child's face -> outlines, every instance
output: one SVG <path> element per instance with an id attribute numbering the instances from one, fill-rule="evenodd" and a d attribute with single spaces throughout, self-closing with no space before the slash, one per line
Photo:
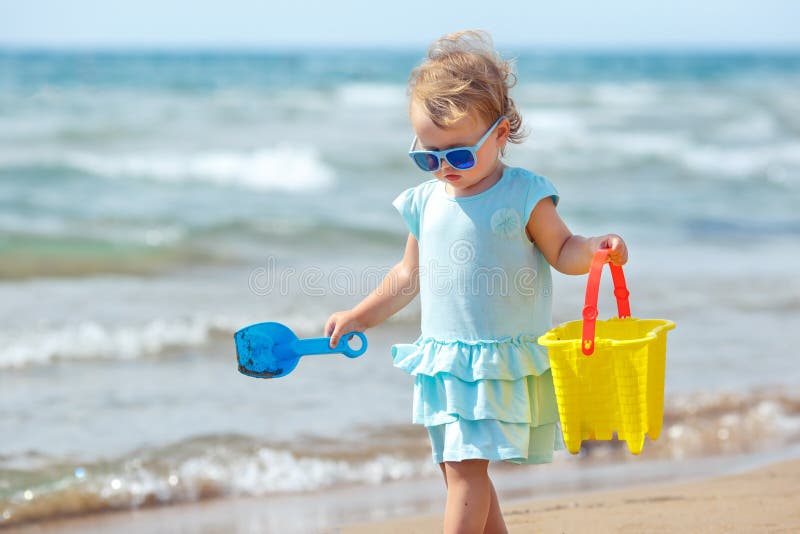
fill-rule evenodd
<path id="1" fill-rule="evenodd" d="M 416 150 L 445 150 L 450 148 L 475 145 L 492 125 L 480 118 L 470 115 L 466 116 L 447 129 L 442 129 L 435 125 L 420 104 L 412 102 L 410 108 L 411 124 L 418 138 Z M 501 169 L 499 156 L 500 150 L 507 141 L 510 130 L 508 119 L 503 119 L 478 150 L 476 165 L 468 170 L 454 169 L 446 160 L 442 161 L 440 169 L 432 173 L 436 178 L 448 184 L 454 191 L 467 192 L 481 180 L 499 173 Z"/>

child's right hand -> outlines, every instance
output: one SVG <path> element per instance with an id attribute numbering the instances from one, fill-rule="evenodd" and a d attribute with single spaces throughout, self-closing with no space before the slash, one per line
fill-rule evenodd
<path id="1" fill-rule="evenodd" d="M 351 309 L 350 310 L 338 311 L 332 314 L 327 321 L 324 330 L 325 336 L 331 336 L 329 347 L 334 348 L 338 343 L 341 335 L 354 331 L 363 332 L 365 327 L 357 318 Z"/>

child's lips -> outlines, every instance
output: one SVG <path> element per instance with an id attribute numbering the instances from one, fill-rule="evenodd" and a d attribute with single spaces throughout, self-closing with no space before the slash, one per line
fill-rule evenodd
<path id="1" fill-rule="evenodd" d="M 456 174 L 447 174 L 443 177 L 449 181 L 455 181 L 459 179 L 460 177 L 460 175 Z"/>

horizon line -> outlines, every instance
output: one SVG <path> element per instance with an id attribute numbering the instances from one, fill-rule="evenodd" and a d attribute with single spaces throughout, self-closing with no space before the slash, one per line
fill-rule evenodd
<path id="1" fill-rule="evenodd" d="M 425 54 L 428 46 L 399 43 L 236 43 L 134 43 L 85 42 L 81 43 L 0 42 L 0 50 L 7 51 L 36 52 L 174 52 L 264 53 L 269 52 L 347 52 L 404 52 Z M 800 41 L 793 43 L 768 43 L 738 42 L 718 43 L 688 42 L 682 43 L 621 41 L 614 43 L 495 43 L 495 48 L 501 52 L 510 49 L 528 52 L 534 51 L 555 52 L 615 52 L 634 53 L 661 52 L 665 53 L 676 52 L 746 53 L 753 52 L 800 53 Z"/>

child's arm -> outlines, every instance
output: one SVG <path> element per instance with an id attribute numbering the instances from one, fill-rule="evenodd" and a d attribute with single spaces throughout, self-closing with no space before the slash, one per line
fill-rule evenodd
<path id="1" fill-rule="evenodd" d="M 338 342 L 341 335 L 351 331 L 363 331 L 379 324 L 411 302 L 419 291 L 419 272 L 418 243 L 413 234 L 409 234 L 403 259 L 391 269 L 384 278 L 381 285 L 352 309 L 340 311 L 331 315 L 325 326 L 325 335 L 331 337 L 330 346 L 335 346 Z"/>
<path id="2" fill-rule="evenodd" d="M 610 261 L 617 265 L 626 264 L 628 255 L 626 245 L 621 237 L 615 234 L 610 234 L 588 238 L 572 234 L 558 214 L 551 198 L 547 197 L 539 201 L 533 211 L 526 227 L 528 233 L 547 260 L 555 269 L 562 273 L 576 275 L 588 273 L 595 250 L 602 248 L 610 248 Z"/>

